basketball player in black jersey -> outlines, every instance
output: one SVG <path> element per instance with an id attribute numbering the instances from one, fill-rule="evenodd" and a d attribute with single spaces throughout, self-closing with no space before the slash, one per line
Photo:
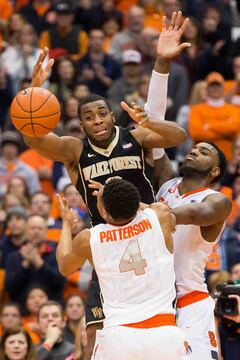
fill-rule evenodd
<path id="1" fill-rule="evenodd" d="M 69 136 L 59 137 L 52 133 L 39 138 L 31 138 L 24 136 L 26 144 L 33 148 L 44 156 L 52 160 L 63 162 L 67 170 L 72 182 L 83 197 L 89 209 L 93 224 L 97 224 L 102 221 L 96 206 L 96 198 L 92 195 L 92 191 L 88 186 L 91 179 L 103 183 L 110 177 L 119 176 L 131 182 L 138 188 L 143 202 L 151 203 L 155 200 L 152 187 L 153 165 L 152 148 L 164 148 L 176 146 L 183 142 L 186 136 L 184 130 L 178 127 L 175 123 L 166 121 L 147 122 L 147 128 L 140 126 L 133 130 L 126 130 L 115 126 L 115 118 L 105 98 L 94 95 L 85 98 L 80 102 L 78 111 L 80 122 L 86 134 L 85 142 Z M 186 19 L 181 27 L 179 19 L 175 16 L 168 30 L 165 31 L 165 38 L 163 57 L 159 54 L 160 64 L 164 68 L 169 59 L 182 51 L 184 45 L 180 43 L 181 36 L 187 26 Z M 93 280 L 93 287 L 89 297 L 93 304 L 87 304 L 87 325 L 102 322 L 101 304 L 99 298 L 99 290 L 97 282 Z M 41 65 L 48 54 L 49 49 L 45 48 L 40 55 L 33 72 L 32 86 L 41 86 L 48 76 L 53 63 L 52 58 L 44 70 Z M 90 358 L 91 349 L 94 344 L 94 337 L 90 334 L 95 332 L 96 327 L 88 326 L 89 353 L 86 359 Z M 138 121 L 137 110 L 130 113 L 135 121 Z M 122 104 L 126 110 L 127 105 Z"/>

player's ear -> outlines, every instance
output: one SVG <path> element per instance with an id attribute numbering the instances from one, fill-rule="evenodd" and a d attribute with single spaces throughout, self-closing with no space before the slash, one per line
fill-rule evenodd
<path id="1" fill-rule="evenodd" d="M 220 168 L 218 167 L 214 167 L 211 171 L 211 175 L 215 178 L 216 177 L 220 174 Z"/>
<path id="2" fill-rule="evenodd" d="M 113 111 L 111 111 L 111 115 L 114 125 L 116 121 L 115 119 L 115 116 Z"/>

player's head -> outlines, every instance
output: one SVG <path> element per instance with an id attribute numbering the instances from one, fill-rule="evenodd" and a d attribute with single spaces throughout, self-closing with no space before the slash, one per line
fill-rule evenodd
<path id="1" fill-rule="evenodd" d="M 140 199 L 140 195 L 138 189 L 131 183 L 125 180 L 117 178 L 113 178 L 106 183 L 104 187 L 100 191 L 98 197 L 98 202 L 97 204 L 99 212 L 106 222 L 111 223 L 118 224 L 122 224 L 126 223 L 135 217 L 136 214 L 139 207 Z"/>
<path id="2" fill-rule="evenodd" d="M 226 160 L 225 156 L 221 150 L 213 143 L 209 142 L 200 142 L 194 146 L 190 152 L 186 157 L 184 162 L 180 169 L 181 174 L 185 177 L 192 178 L 196 179 L 197 178 L 206 180 L 206 184 L 217 183 L 222 177 L 226 169 Z"/>
<path id="3" fill-rule="evenodd" d="M 110 108 L 109 104 L 105 98 L 101 96 L 93 94 L 85 97 L 80 100 L 78 108 L 78 112 L 79 118 L 86 134 L 92 143 L 98 146 L 108 146 L 112 139 L 115 132 L 114 128 L 114 124 L 115 120 L 113 113 Z"/>

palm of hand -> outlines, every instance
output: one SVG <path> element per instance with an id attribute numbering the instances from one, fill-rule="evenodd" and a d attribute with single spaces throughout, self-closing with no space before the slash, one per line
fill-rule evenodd
<path id="1" fill-rule="evenodd" d="M 181 51 L 180 44 L 180 35 L 177 31 L 171 30 L 173 31 L 168 30 L 162 32 L 159 39 L 158 46 L 157 50 L 158 56 L 164 57 L 171 58 L 178 55 Z"/>

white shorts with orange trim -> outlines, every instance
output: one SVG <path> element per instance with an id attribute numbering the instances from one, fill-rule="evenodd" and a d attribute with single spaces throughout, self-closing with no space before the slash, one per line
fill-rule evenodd
<path id="1" fill-rule="evenodd" d="M 209 360 L 218 359 L 218 351 L 216 337 L 214 315 L 214 309 L 215 305 L 213 300 L 210 296 L 204 299 L 182 307 L 177 309 L 177 326 L 185 332 L 187 340 L 192 352 L 191 356 L 191 360 Z"/>
<path id="2" fill-rule="evenodd" d="M 181 330 L 175 326 L 166 326 L 144 329 L 132 328 L 124 326 L 113 326 L 113 327 L 102 329 L 104 330 L 97 331 L 95 347 L 93 353 L 92 360 L 162 360 L 188 360 L 186 346 L 185 335 L 182 330 Z"/>

